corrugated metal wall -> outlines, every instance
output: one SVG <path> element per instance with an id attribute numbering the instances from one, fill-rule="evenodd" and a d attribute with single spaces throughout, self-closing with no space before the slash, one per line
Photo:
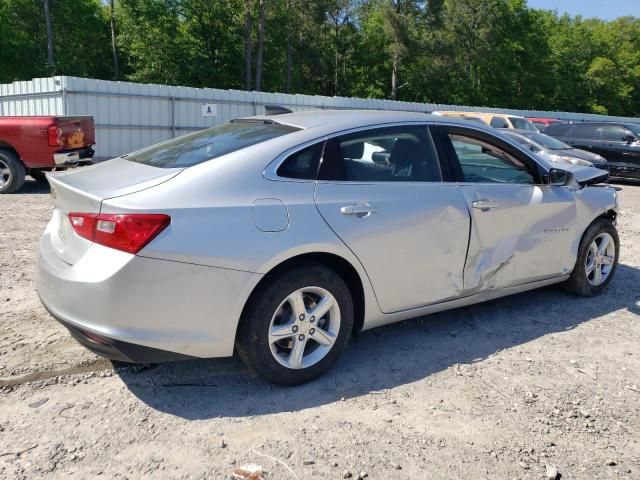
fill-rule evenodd
<path id="1" fill-rule="evenodd" d="M 493 111 L 525 116 L 547 117 L 574 120 L 607 120 L 640 121 L 640 119 L 564 112 L 529 111 L 404 102 L 384 100 L 239 91 L 118 82 L 61 76 L 0 85 L 0 115 L 92 115 L 96 120 L 96 156 L 102 158 L 113 157 L 175 136 L 227 122 L 234 118 L 264 113 L 264 105 L 271 104 L 281 105 L 294 110 L 345 108 L 417 111 L 427 112 L 440 110 Z M 216 117 L 203 117 L 201 109 L 203 104 L 216 104 Z"/>

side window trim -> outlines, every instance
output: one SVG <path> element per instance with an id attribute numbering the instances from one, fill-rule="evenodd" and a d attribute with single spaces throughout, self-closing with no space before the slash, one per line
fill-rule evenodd
<path id="1" fill-rule="evenodd" d="M 379 128 L 410 126 L 423 126 L 426 130 L 433 122 L 423 121 L 407 121 L 405 122 L 393 122 L 369 125 L 365 126 L 350 128 L 337 132 L 321 135 L 316 138 L 295 146 L 289 148 L 278 155 L 265 167 L 262 173 L 263 177 L 269 180 L 275 181 L 294 182 L 303 182 L 318 181 L 317 178 L 312 180 L 281 177 L 276 172 L 288 157 L 300 151 L 317 143 L 324 143 L 322 150 L 322 155 L 324 154 L 324 150 L 326 143 L 329 139 L 367 130 Z M 431 139 L 432 144 L 434 139 Z"/>
<path id="2" fill-rule="evenodd" d="M 444 143 L 444 150 L 452 166 L 458 182 L 465 182 L 463 172 L 452 144 L 448 137 L 449 133 L 455 133 L 463 135 L 493 144 L 515 157 L 529 167 L 534 177 L 535 186 L 544 184 L 542 178 L 544 174 L 542 166 L 537 162 L 509 144 L 480 130 L 476 130 L 472 128 L 454 125 L 448 126 L 440 125 L 436 127 L 443 130 L 444 136 L 440 135 L 439 140 Z"/>
<path id="3" fill-rule="evenodd" d="M 455 157 L 455 153 L 452 148 L 451 143 L 445 138 L 447 135 L 447 130 L 445 127 L 437 125 L 430 125 L 431 136 L 435 146 L 436 152 L 442 173 L 443 173 L 443 182 L 460 182 L 464 181 L 464 176 L 459 163 Z"/>

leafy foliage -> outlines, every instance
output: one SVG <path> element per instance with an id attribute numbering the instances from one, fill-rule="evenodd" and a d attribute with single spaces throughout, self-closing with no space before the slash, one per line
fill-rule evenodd
<path id="1" fill-rule="evenodd" d="M 264 35 L 262 61 L 259 54 L 260 0 L 114 0 L 115 56 L 111 40 L 111 0 L 50 0 L 55 66 L 48 66 L 45 19 L 42 0 L 0 0 L 0 83 L 54 74 L 62 74 L 108 79 L 115 78 L 114 58 L 119 58 L 119 78 L 133 81 L 222 88 L 244 89 L 247 79 L 260 69 L 262 90 L 378 98 L 397 98 L 402 100 L 552 110 L 579 111 L 631 116 L 640 114 L 640 19 L 628 16 L 611 21 L 568 16 L 529 8 L 525 0 L 264 0 Z"/>

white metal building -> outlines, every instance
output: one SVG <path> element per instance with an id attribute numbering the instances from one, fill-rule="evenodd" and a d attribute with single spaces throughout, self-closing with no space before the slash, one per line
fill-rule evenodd
<path id="1" fill-rule="evenodd" d="M 114 157 L 166 139 L 226 122 L 234 118 L 264 113 L 264 106 L 271 104 L 283 106 L 292 110 L 333 109 L 379 109 L 429 112 L 439 110 L 492 111 L 518 115 L 576 120 L 611 120 L 640 121 L 640 119 L 560 112 L 527 111 L 404 102 L 385 100 L 302 95 L 199 88 L 108 81 L 65 76 L 56 76 L 0 85 L 0 116 L 17 115 L 92 115 L 96 124 L 96 158 Z"/>

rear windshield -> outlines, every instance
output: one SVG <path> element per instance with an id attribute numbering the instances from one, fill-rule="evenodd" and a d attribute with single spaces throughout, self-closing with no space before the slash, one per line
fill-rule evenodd
<path id="1" fill-rule="evenodd" d="M 535 127 L 531 122 L 524 118 L 514 117 L 508 117 L 511 122 L 514 128 L 518 129 L 536 131 L 538 130 Z"/>
<path id="2" fill-rule="evenodd" d="M 170 140 L 125 156 L 127 160 L 163 168 L 174 168 L 189 167 L 224 155 L 298 130 L 298 128 L 286 125 L 257 122 L 236 122 L 225 124 Z"/>
<path id="3" fill-rule="evenodd" d="M 565 135 L 571 126 L 570 124 L 566 124 L 556 123 L 557 124 L 552 124 L 546 127 L 543 132 L 546 135 L 561 136 Z"/>

